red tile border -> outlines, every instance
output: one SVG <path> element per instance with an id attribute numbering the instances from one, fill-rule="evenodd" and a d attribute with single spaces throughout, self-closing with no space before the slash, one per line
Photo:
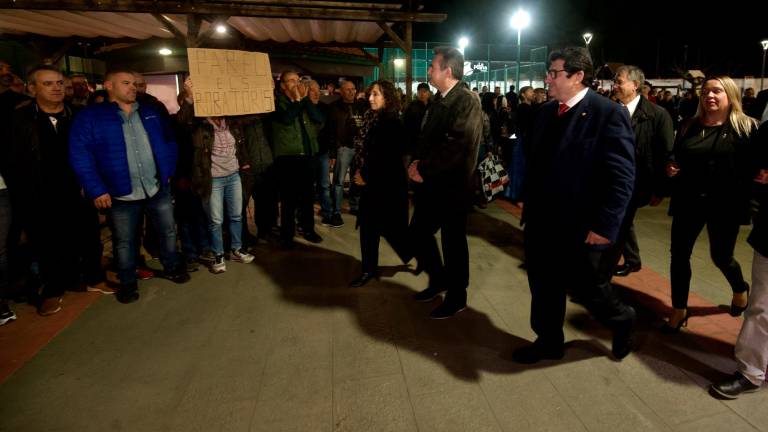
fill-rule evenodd
<path id="1" fill-rule="evenodd" d="M 47 317 L 38 316 L 34 307 L 24 304 L 12 306 L 17 316 L 16 320 L 0 327 L 0 345 L 2 349 L 0 359 L 0 384 L 31 359 L 57 335 L 73 322 L 92 304 L 103 294 L 83 292 L 67 292 L 63 298 L 62 311 Z"/>

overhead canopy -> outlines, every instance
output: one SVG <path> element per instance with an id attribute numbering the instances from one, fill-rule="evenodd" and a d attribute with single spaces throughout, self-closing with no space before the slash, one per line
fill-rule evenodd
<path id="1" fill-rule="evenodd" d="M 0 34 L 27 35 L 32 34 L 55 38 L 72 38 L 77 37 L 145 40 L 154 38 L 178 40 L 188 47 L 201 47 L 227 41 L 214 31 L 215 26 L 227 22 L 234 45 L 226 48 L 253 49 L 255 44 L 277 44 L 335 46 L 398 46 L 406 52 L 406 92 L 410 94 L 411 81 L 412 24 L 418 22 L 443 22 L 446 18 L 445 14 L 421 12 L 420 0 L 380 0 L 376 3 L 332 0 L 51 0 L 0 0 Z M 372 64 L 377 64 L 380 60 L 360 49 L 360 57 L 365 58 Z M 114 41 L 116 46 L 125 41 Z"/>
<path id="2" fill-rule="evenodd" d="M 147 39 L 154 37 L 171 39 L 177 36 L 150 13 L 108 12 L 80 12 L 41 10 L 3 10 L 0 14 L 0 32 L 15 34 L 35 34 L 52 37 L 77 37 L 94 38 L 98 37 Z M 244 17 L 230 17 L 225 22 L 249 39 L 257 41 L 272 41 L 280 43 L 296 42 L 301 43 L 317 42 L 322 44 L 337 43 L 346 44 L 350 43 L 375 44 L 384 32 L 375 22 L 336 21 L 301 19 Z M 187 16 L 176 14 L 161 14 L 183 34 L 188 32 Z M 206 32 L 210 24 L 204 20 L 200 30 Z"/>

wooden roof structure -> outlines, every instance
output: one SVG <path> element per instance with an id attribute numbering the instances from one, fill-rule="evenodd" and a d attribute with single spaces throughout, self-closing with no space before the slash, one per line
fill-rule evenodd
<path id="1" fill-rule="evenodd" d="M 323 47 L 324 52 L 341 47 L 346 54 L 356 51 L 373 64 L 378 64 L 384 47 L 399 47 L 406 53 L 407 89 L 409 94 L 412 82 L 411 63 L 413 24 L 423 22 L 442 22 L 448 17 L 444 14 L 423 12 L 418 0 L 380 0 L 376 2 L 361 2 L 326 0 L 38 0 L 0 0 L 0 34 L 21 36 L 31 34 L 59 38 L 83 37 L 108 39 L 116 44 L 124 43 L 128 40 L 143 40 L 154 38 L 177 41 L 187 47 L 216 47 L 253 50 L 286 47 Z M 214 31 L 218 24 L 226 24 L 231 37 L 225 41 Z M 378 57 L 364 51 L 361 47 L 379 47 Z"/>

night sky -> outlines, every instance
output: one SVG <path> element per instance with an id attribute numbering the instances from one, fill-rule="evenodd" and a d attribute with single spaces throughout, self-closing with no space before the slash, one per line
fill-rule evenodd
<path id="1" fill-rule="evenodd" d="M 414 41 L 443 41 L 455 43 L 461 35 L 467 35 L 472 43 L 515 44 L 517 34 L 509 25 L 511 14 L 519 7 L 524 7 L 532 15 L 532 24 L 522 32 L 522 44 L 548 45 L 550 48 L 569 45 L 584 45 L 582 34 L 588 31 L 594 34 L 590 49 L 596 64 L 613 62 L 639 65 L 650 79 L 658 76 L 666 78 L 677 77 L 676 69 L 701 69 L 706 73 L 723 73 L 738 77 L 760 74 L 763 52 L 760 41 L 768 37 L 768 6 L 765 1 L 737 1 L 719 2 L 719 6 L 703 6 L 704 2 L 670 0 L 664 1 L 652 0 L 629 2 L 598 0 L 585 1 L 545 0 L 534 2 L 517 2 L 490 0 L 450 0 L 444 1 L 424 1 L 425 11 L 448 13 L 448 20 L 440 24 L 416 24 L 414 31 Z"/>

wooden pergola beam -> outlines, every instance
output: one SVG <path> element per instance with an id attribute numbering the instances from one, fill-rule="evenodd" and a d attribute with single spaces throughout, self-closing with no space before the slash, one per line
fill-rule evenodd
<path id="1" fill-rule="evenodd" d="M 380 21 L 376 23 L 390 38 L 399 48 L 405 51 L 407 46 L 406 42 L 385 23 Z"/>
<path id="2" fill-rule="evenodd" d="M 186 41 L 186 37 L 175 25 L 172 21 L 163 15 L 159 13 L 152 13 L 152 16 L 159 22 L 177 38 L 181 41 Z"/>
<path id="3" fill-rule="evenodd" d="M 260 4 L 231 1 L 205 1 L 207 2 L 168 0 L 116 0 L 104 1 L 82 0 L 0 0 L 0 9 L 31 10 L 51 10 L 97 12 L 167 13 L 178 14 L 223 15 L 233 16 L 306 19 L 377 22 L 442 22 L 447 18 L 447 14 L 417 12 L 386 9 L 334 8 L 324 4 L 333 2 L 318 2 L 304 1 L 298 6 L 286 5 L 284 1 L 279 4 Z"/>

